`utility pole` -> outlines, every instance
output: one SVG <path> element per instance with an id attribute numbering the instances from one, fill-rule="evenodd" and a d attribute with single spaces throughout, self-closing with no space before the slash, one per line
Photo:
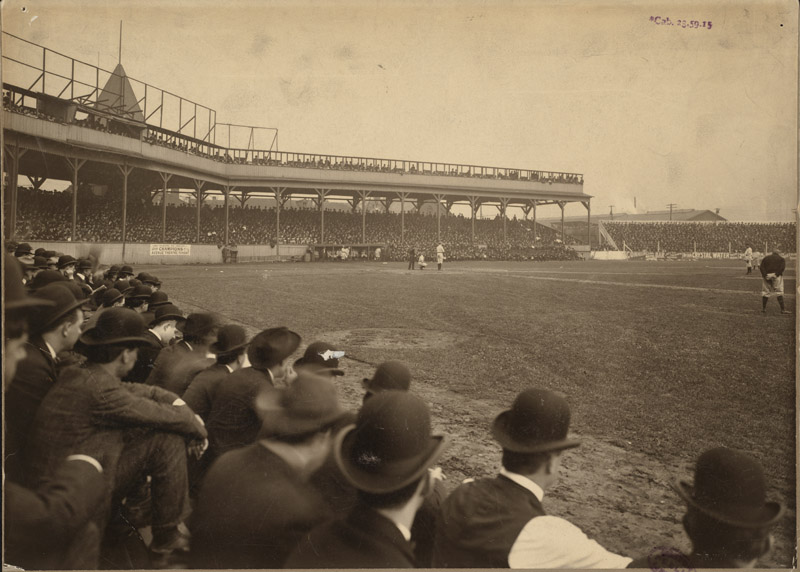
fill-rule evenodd
<path id="1" fill-rule="evenodd" d="M 672 219 L 673 207 L 677 207 L 678 205 L 674 203 L 671 203 L 666 206 L 668 206 L 670 210 L 670 214 L 669 218 L 670 222 Z"/>
<path id="2" fill-rule="evenodd" d="M 613 219 L 613 211 L 614 205 L 609 205 L 610 209 L 610 217 L 612 221 Z"/>

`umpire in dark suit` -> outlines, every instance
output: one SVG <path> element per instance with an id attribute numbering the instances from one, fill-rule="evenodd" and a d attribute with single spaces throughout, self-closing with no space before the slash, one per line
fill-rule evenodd
<path id="1" fill-rule="evenodd" d="M 359 504 L 345 519 L 321 525 L 303 538 L 286 562 L 286 568 L 412 568 L 416 566 L 412 550 L 410 529 L 416 513 L 427 495 L 433 490 L 436 476 L 430 469 L 446 449 L 445 437 L 432 435 L 428 408 L 420 398 L 405 392 L 387 391 L 370 398 L 360 410 L 356 423 L 340 432 L 333 447 L 336 461 L 345 477 L 358 489 Z"/>
<path id="2" fill-rule="evenodd" d="M 192 545 L 190 566 L 201 568 L 280 568 L 293 548 L 315 525 L 333 517 L 324 500 L 314 488 L 307 483 L 308 477 L 324 460 L 330 450 L 332 429 L 339 421 L 343 413 L 339 406 L 334 385 L 327 378 L 304 372 L 286 389 L 264 388 L 257 399 L 256 406 L 264 421 L 258 442 L 223 455 L 211 468 L 203 483 L 197 505 L 191 519 Z"/>

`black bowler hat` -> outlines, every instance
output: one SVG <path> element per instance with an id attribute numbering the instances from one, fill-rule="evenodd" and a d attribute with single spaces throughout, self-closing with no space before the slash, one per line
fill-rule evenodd
<path id="1" fill-rule="evenodd" d="M 280 363 L 295 352 L 301 341 L 301 336 L 285 327 L 278 327 L 265 330 L 256 335 L 251 341 L 248 350 L 248 358 L 254 368 L 268 368 Z"/>
<path id="2" fill-rule="evenodd" d="M 581 441 L 567 438 L 570 421 L 570 410 L 568 404 L 564 398 L 551 391 L 542 389 L 529 389 L 519 393 L 510 410 L 505 411 L 498 415 L 492 426 L 492 434 L 505 450 L 522 453 L 540 453 L 561 450 L 579 446 Z"/>
<path id="3" fill-rule="evenodd" d="M 219 321 L 213 314 L 205 313 L 194 313 L 189 315 L 183 323 L 178 325 L 178 330 L 182 332 L 186 338 L 186 336 L 197 338 L 201 338 L 207 335 L 219 327 Z"/>
<path id="4" fill-rule="evenodd" d="M 35 256 L 42 256 L 44 257 L 47 250 L 41 247 L 35 250 L 34 253 Z"/>
<path id="5" fill-rule="evenodd" d="M 87 259 L 79 259 L 77 263 L 77 269 L 82 270 L 90 270 L 93 266 L 91 261 Z"/>
<path id="6" fill-rule="evenodd" d="M 336 350 L 334 346 L 325 342 L 317 341 L 308 346 L 303 356 L 294 362 L 294 368 L 305 367 L 316 373 L 325 373 L 336 376 L 344 376 L 344 371 L 339 368 L 339 359 L 344 356 L 344 352 Z"/>
<path id="7" fill-rule="evenodd" d="M 154 318 L 150 325 L 152 327 L 164 321 L 171 320 L 178 322 L 186 319 L 183 314 L 177 306 L 171 304 L 167 304 L 157 308 L 154 315 Z"/>
<path id="8" fill-rule="evenodd" d="M 126 343 L 133 345 L 155 345 L 154 341 L 144 335 L 147 328 L 143 319 L 138 313 L 128 308 L 120 307 L 113 307 L 103 312 L 99 317 L 94 327 L 84 332 L 79 339 L 85 346 L 100 346 Z"/>
<path id="9" fill-rule="evenodd" d="M 29 255 L 34 253 L 29 243 L 20 243 L 16 248 L 14 254 L 16 257 Z"/>
<path id="10" fill-rule="evenodd" d="M 118 274 L 121 268 L 119 265 L 111 265 L 107 272 L 110 274 Z"/>
<path id="11" fill-rule="evenodd" d="M 142 284 L 135 286 L 130 294 L 126 295 L 127 298 L 132 299 L 148 299 L 152 293 L 151 289 L 147 286 Z"/>
<path id="12" fill-rule="evenodd" d="M 40 272 L 33 278 L 29 285 L 32 291 L 36 291 L 48 285 L 57 282 L 66 281 L 68 280 L 60 271 L 47 269 Z"/>
<path id="13" fill-rule="evenodd" d="M 38 255 L 34 257 L 34 262 L 31 268 L 43 270 L 47 270 L 49 268 L 47 260 L 45 257 Z"/>
<path id="14" fill-rule="evenodd" d="M 678 481 L 672 486 L 689 506 L 724 524 L 745 528 L 765 528 L 777 522 L 783 514 L 785 508 L 779 502 L 766 502 L 766 480 L 763 469 L 757 461 L 745 453 L 719 446 L 701 454 L 697 461 L 693 486 L 684 481 Z"/>
<path id="15" fill-rule="evenodd" d="M 85 299 L 77 299 L 70 288 L 63 287 L 61 283 L 54 283 L 43 287 L 35 292 L 36 297 L 51 301 L 51 305 L 36 310 L 34 315 L 31 320 L 31 328 L 34 333 L 40 333 L 48 331 L 48 328 L 60 319 L 68 315 L 85 303 Z"/>
<path id="16" fill-rule="evenodd" d="M 371 379 L 367 378 L 363 379 L 364 386 L 367 391 L 371 393 L 375 393 L 381 391 L 391 390 L 408 391 L 410 387 L 411 377 L 411 373 L 408 367 L 400 361 L 391 360 L 380 364 L 377 368 Z"/>
<path id="17" fill-rule="evenodd" d="M 130 265 L 125 265 L 120 268 L 118 272 L 120 276 L 133 276 L 133 269 Z"/>
<path id="18" fill-rule="evenodd" d="M 127 295 L 134 291 L 134 287 L 126 280 L 117 280 L 114 284 L 114 288 L 120 291 L 123 295 Z"/>
<path id="19" fill-rule="evenodd" d="M 77 263 L 77 259 L 76 259 L 70 255 L 63 255 L 59 257 L 57 265 L 59 269 L 62 269 Z"/>
<path id="20" fill-rule="evenodd" d="M 159 290 L 151 294 L 148 303 L 148 307 L 151 309 L 159 307 L 169 303 L 168 299 L 168 295 L 163 291 Z"/>
<path id="21" fill-rule="evenodd" d="M 10 254 L 4 253 L 4 289 L 3 293 L 6 310 L 13 310 L 23 308 L 31 308 L 39 306 L 54 306 L 53 301 L 28 295 L 22 283 L 22 277 L 18 261 L 13 258 Z"/>
<path id="22" fill-rule="evenodd" d="M 381 494 L 399 490 L 420 478 L 441 456 L 448 443 L 443 435 L 432 435 L 430 417 L 427 405 L 418 397 L 407 392 L 395 391 L 384 391 L 365 402 L 358 414 L 356 424 L 341 431 L 337 436 L 334 452 L 336 462 L 345 477 L 354 487 L 365 492 Z"/>
<path id="23" fill-rule="evenodd" d="M 277 438 L 304 435 L 326 430 L 336 424 L 345 413 L 339 405 L 335 387 L 328 378 L 309 372 L 300 372 L 296 380 L 283 390 L 269 387 L 262 391 L 255 400 L 255 407 L 262 420 L 261 436 Z"/>
<path id="24" fill-rule="evenodd" d="M 246 331 L 239 325 L 230 324 L 221 327 L 218 331 L 217 337 L 217 341 L 210 346 L 210 352 L 217 354 L 221 354 L 232 353 L 245 347 L 248 343 Z"/>
<path id="25" fill-rule="evenodd" d="M 107 308 L 111 307 L 115 303 L 123 299 L 124 295 L 120 291 L 115 288 L 111 288 L 103 292 L 101 299 L 101 305 Z"/>

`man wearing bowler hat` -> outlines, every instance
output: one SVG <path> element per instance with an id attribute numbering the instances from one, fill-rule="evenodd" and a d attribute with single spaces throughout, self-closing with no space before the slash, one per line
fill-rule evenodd
<path id="1" fill-rule="evenodd" d="M 28 450 L 27 444 L 34 419 L 42 401 L 49 391 L 55 386 L 58 375 L 58 355 L 73 348 L 81 334 L 81 326 L 83 322 L 82 300 L 77 300 L 70 290 L 54 283 L 39 289 L 35 297 L 52 302 L 47 306 L 42 306 L 32 310 L 30 315 L 31 335 L 25 346 L 26 356 L 19 364 L 15 375 L 5 396 L 6 448 L 6 473 L 9 479 L 24 484 L 32 484 L 24 471 Z"/>
<path id="2" fill-rule="evenodd" d="M 14 252 L 14 255 L 18 262 L 24 265 L 27 264 L 33 264 L 35 257 L 34 252 L 29 243 L 22 243 L 17 246 Z"/>
<path id="3" fill-rule="evenodd" d="M 437 527 L 433 563 L 434 567 L 531 568 L 624 568 L 632 559 L 611 553 L 587 536 L 576 526 L 561 518 L 547 515 L 542 505 L 545 491 L 558 480 L 562 451 L 579 446 L 580 442 L 569 437 L 570 409 L 565 399 L 552 391 L 541 389 L 528 389 L 518 395 L 511 408 L 497 416 L 492 426 L 492 436 L 503 447 L 502 468 L 497 477 L 465 482 L 453 491 L 443 504 L 442 517 Z"/>
<path id="4" fill-rule="evenodd" d="M 152 372 L 156 361 L 161 350 L 169 345 L 170 341 L 175 337 L 177 325 L 185 319 L 182 313 L 175 305 L 169 304 L 158 308 L 154 320 L 149 324 L 149 328 L 144 335 L 150 340 L 150 344 L 140 348 L 135 366 L 122 380 L 126 381 L 144 384 Z"/>
<path id="5" fill-rule="evenodd" d="M 649 568 L 653 570 L 680 567 L 685 569 L 714 568 L 755 568 L 759 559 L 772 549 L 771 530 L 784 514 L 783 504 L 766 501 L 767 483 L 763 468 L 757 461 L 745 453 L 722 447 L 707 450 L 698 458 L 693 484 L 679 480 L 672 486 L 687 504 L 687 511 L 683 518 L 683 525 L 692 543 L 692 551 L 688 556 L 667 548 L 631 562 L 629 568 Z"/>
<path id="6" fill-rule="evenodd" d="M 330 451 L 332 429 L 339 421 L 343 413 L 338 403 L 335 387 L 329 378 L 304 372 L 286 389 L 264 388 L 257 397 L 255 405 L 263 421 L 258 441 L 222 456 L 212 465 L 203 483 L 191 523 L 192 545 L 190 566 L 206 568 L 281 568 L 292 549 L 314 526 L 331 518 L 330 510 L 318 492 L 307 483 L 310 474 L 319 467 Z"/>
<path id="7" fill-rule="evenodd" d="M 170 303 L 167 294 L 161 291 L 153 291 L 148 300 L 148 310 L 141 315 L 147 324 L 151 323 L 155 318 L 155 312 L 158 307 Z"/>
<path id="8" fill-rule="evenodd" d="M 379 364 L 372 378 L 363 378 L 362 385 L 365 391 L 363 398 L 364 402 L 374 394 L 389 390 L 407 391 L 410 389 L 411 373 L 409 369 L 403 362 L 392 360 Z"/>
<path id="9" fill-rule="evenodd" d="M 289 361 L 301 342 L 301 336 L 285 327 L 278 327 L 265 330 L 256 335 L 249 344 L 247 354 L 251 366 L 232 373 L 227 377 L 224 384 L 218 385 L 208 417 L 209 440 L 210 444 L 208 454 L 212 460 L 228 451 L 248 445 L 256 440 L 261 426 L 261 421 L 254 405 L 255 398 L 261 391 L 278 387 L 286 387 L 296 377 Z"/>
<path id="10" fill-rule="evenodd" d="M 194 375 L 206 368 L 214 363 L 214 356 L 210 351 L 210 347 L 216 340 L 219 327 L 219 321 L 213 314 L 205 313 L 193 313 L 177 326 L 183 335 L 180 342 L 166 347 L 160 352 L 147 383 L 161 387 L 182 396 Z"/>
<path id="11" fill-rule="evenodd" d="M 58 270 L 69 280 L 73 280 L 75 272 L 77 261 L 73 256 L 69 255 L 61 255 L 58 260 Z"/>
<path id="12" fill-rule="evenodd" d="M 207 434 L 199 418 L 174 394 L 157 387 L 138 384 L 126 384 L 121 380 L 135 364 L 138 348 L 151 343 L 145 335 L 146 327 L 140 316 L 127 308 L 113 308 L 103 313 L 95 327 L 83 333 L 81 340 L 88 361 L 84 368 L 68 368 L 62 372 L 57 383 L 42 402 L 35 421 L 30 443 L 31 452 L 28 470 L 42 480 L 48 478 L 65 456 L 80 443 L 85 453 L 102 460 L 109 488 L 114 492 L 99 524 L 102 531 L 109 517 L 116 520 L 123 499 L 138 487 L 145 475 L 152 475 L 153 537 L 151 551 L 157 559 L 166 557 L 176 550 L 186 550 L 189 542 L 179 531 L 187 490 L 186 458 L 187 441 L 193 451 L 198 451 Z"/>
<path id="13" fill-rule="evenodd" d="M 355 423 L 338 434 L 334 448 L 336 462 L 345 478 L 358 490 L 358 504 L 345 519 L 321 525 L 303 538 L 285 564 L 291 568 L 412 568 L 416 566 L 411 540 L 411 528 L 417 512 L 426 497 L 434 488 L 438 472 L 429 470 L 441 456 L 447 446 L 444 436 L 431 434 L 431 424 L 427 405 L 419 398 L 406 392 L 386 391 L 370 399 L 362 408 Z"/>

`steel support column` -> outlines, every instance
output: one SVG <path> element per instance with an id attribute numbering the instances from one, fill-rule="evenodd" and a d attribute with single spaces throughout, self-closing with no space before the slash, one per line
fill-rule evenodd
<path id="1" fill-rule="evenodd" d="M 498 207 L 500 211 L 502 217 L 503 227 L 503 239 L 504 243 L 507 242 L 507 230 L 506 226 L 507 220 L 507 210 L 509 199 L 505 198 L 500 198 L 500 204 Z"/>
<path id="2" fill-rule="evenodd" d="M 404 242 L 404 209 L 405 201 L 409 194 L 405 192 L 397 192 L 398 196 L 401 202 L 401 244 L 405 243 Z"/>
<path id="3" fill-rule="evenodd" d="M 162 179 L 163 184 L 162 201 L 162 232 L 161 239 L 162 243 L 166 243 L 166 229 L 167 195 L 167 186 L 169 181 L 174 175 L 163 172 L 157 172 Z"/>
<path id="4" fill-rule="evenodd" d="M 441 241 L 441 223 L 440 219 L 441 217 L 441 203 L 445 196 L 440 194 L 433 194 L 435 201 L 436 199 L 437 211 L 437 243 Z"/>
<path id="5" fill-rule="evenodd" d="M 587 210 L 587 242 L 590 254 L 591 252 L 591 215 L 590 200 L 582 202 Z"/>
<path id="6" fill-rule="evenodd" d="M 325 200 L 331 190 L 327 189 L 319 189 L 315 189 L 318 195 L 318 207 L 320 211 L 320 242 L 324 244 L 324 213 L 325 211 L 324 206 Z"/>
<path id="7" fill-rule="evenodd" d="M 271 187 L 276 201 L 276 257 L 280 257 L 280 213 L 284 200 L 283 194 L 286 189 L 285 187 Z"/>
<path id="8" fill-rule="evenodd" d="M 18 186 L 17 182 L 19 169 L 19 160 L 28 151 L 25 149 L 21 149 L 16 145 L 6 145 L 5 150 L 9 164 L 6 190 L 10 195 L 10 213 L 9 224 L 6 233 L 7 239 L 12 239 L 15 237 L 17 222 L 18 200 Z"/>
<path id="9" fill-rule="evenodd" d="M 201 213 L 204 196 L 203 189 L 206 183 L 206 181 L 194 179 L 196 203 L 197 210 L 196 215 L 196 243 L 200 245 L 200 235 Z"/>
<path id="10" fill-rule="evenodd" d="M 121 237 L 122 241 L 122 261 L 124 262 L 125 258 L 127 223 L 127 200 L 128 178 L 134 167 L 128 166 L 126 161 L 123 165 L 116 165 L 122 174 L 123 180 L 122 215 Z"/>
<path id="11" fill-rule="evenodd" d="M 223 188 L 224 199 L 225 217 L 224 241 L 224 245 L 228 247 L 229 241 L 229 219 L 230 197 L 231 193 L 235 190 L 235 187 L 226 185 Z"/>
<path id="12" fill-rule="evenodd" d="M 367 198 L 373 193 L 370 191 L 359 191 L 360 196 L 362 204 L 362 244 L 366 244 L 366 208 Z"/>
<path id="13" fill-rule="evenodd" d="M 73 178 L 72 215 L 72 220 L 71 241 L 76 243 L 77 237 L 76 229 L 77 225 L 77 206 L 78 184 L 78 174 L 81 167 L 86 163 L 85 159 L 82 160 L 77 157 L 73 159 L 66 156 L 66 160 L 72 170 Z"/>
<path id="14" fill-rule="evenodd" d="M 561 210 L 561 239 L 564 244 L 566 244 L 566 242 L 564 232 L 564 212 L 565 204 L 567 204 L 563 201 L 558 201 L 557 205 L 558 204 Z"/>
<path id="15" fill-rule="evenodd" d="M 468 198 L 471 208 L 471 225 L 472 243 L 476 242 L 475 241 L 475 221 L 477 210 L 480 204 L 479 198 L 475 196 L 469 196 Z"/>

